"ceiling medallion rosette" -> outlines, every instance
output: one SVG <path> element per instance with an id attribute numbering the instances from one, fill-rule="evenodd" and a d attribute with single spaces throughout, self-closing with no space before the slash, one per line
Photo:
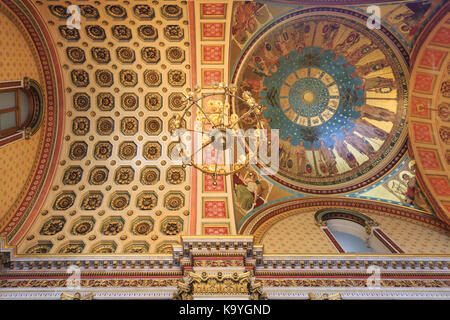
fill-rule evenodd
<path id="1" fill-rule="evenodd" d="M 46 222 L 45 222 L 41 229 L 40 234 L 43 235 L 54 235 L 58 233 L 63 229 L 66 222 L 66 219 L 63 217 L 53 217 Z"/>
<path id="2" fill-rule="evenodd" d="M 118 58 L 120 62 L 129 64 L 134 62 L 135 60 L 135 54 L 134 50 L 128 47 L 118 47 L 116 50 L 117 58 Z"/>
<path id="3" fill-rule="evenodd" d="M 133 7 L 133 11 L 136 17 L 141 20 L 151 20 L 155 17 L 155 13 L 153 8 L 152 8 L 148 5 L 136 5 Z"/>
<path id="4" fill-rule="evenodd" d="M 71 229 L 71 234 L 74 235 L 85 235 L 92 231 L 94 227 L 95 223 L 95 219 L 92 217 L 81 217 L 81 218 L 74 222 L 74 223 Z"/>
<path id="5" fill-rule="evenodd" d="M 93 185 L 100 185 L 104 184 L 107 180 L 108 179 L 109 171 L 107 167 L 96 167 L 91 170 L 89 178 L 89 183 Z"/>
<path id="6" fill-rule="evenodd" d="M 114 108 L 115 104 L 115 100 L 113 95 L 110 93 L 100 93 L 97 97 L 97 107 L 102 111 L 110 111 Z"/>
<path id="7" fill-rule="evenodd" d="M 73 97 L 73 101 L 74 109 L 78 111 L 85 111 L 89 110 L 90 106 L 91 106 L 90 97 L 88 94 L 84 93 L 76 93 Z"/>
<path id="8" fill-rule="evenodd" d="M 89 25 L 85 27 L 88 37 L 95 41 L 101 41 L 105 40 L 106 36 L 105 30 L 101 27 L 97 25 Z"/>
<path id="9" fill-rule="evenodd" d="M 66 185 L 75 185 L 81 181 L 83 170 L 81 167 L 77 166 L 73 166 L 66 169 L 66 170 L 63 177 L 63 183 Z"/>
<path id="10" fill-rule="evenodd" d="M 132 167 L 126 166 L 122 166 L 117 169 L 115 175 L 115 182 L 120 185 L 124 185 L 129 184 L 133 181 L 134 177 L 134 170 Z"/>
<path id="11" fill-rule="evenodd" d="M 125 8 L 119 5 L 106 5 L 105 8 L 105 12 L 106 10 L 107 14 L 114 18 L 118 20 L 122 20 L 126 18 L 127 17 L 127 13 Z"/>
<path id="12" fill-rule="evenodd" d="M 67 47 L 66 52 L 68 57 L 71 62 L 78 64 L 84 63 L 86 60 L 85 52 L 81 48 L 75 47 Z"/>
<path id="13" fill-rule="evenodd" d="M 121 97 L 121 107 L 126 111 L 133 111 L 137 109 L 138 108 L 139 102 L 138 104 L 139 99 L 137 95 L 133 93 L 124 93 Z"/>
<path id="14" fill-rule="evenodd" d="M 153 47 L 145 47 L 141 50 L 141 54 L 144 61 L 148 63 L 156 63 L 160 61 L 160 52 L 157 48 Z"/>
<path id="15" fill-rule="evenodd" d="M 159 169 L 158 169 L 155 167 L 145 167 L 143 170 L 142 168 L 140 180 L 142 184 L 147 185 L 152 185 L 156 184 L 159 180 L 160 178 L 160 174 Z"/>
<path id="16" fill-rule="evenodd" d="M 397 154 L 404 151 L 407 98 L 404 93 L 408 82 L 408 72 L 402 56 L 381 32 L 367 29 L 365 20 L 357 21 L 353 17 L 344 15 L 345 10 L 336 16 L 324 15 L 322 11 L 303 16 L 300 10 L 279 19 L 261 31 L 251 42 L 247 51 L 239 59 L 233 77 L 233 82 L 239 85 L 238 94 L 248 90 L 263 107 L 263 121 L 273 129 L 280 129 L 279 172 L 270 176 L 273 180 L 295 190 L 310 193 L 338 193 L 347 192 L 369 183 L 371 177 L 382 177 L 398 160 Z M 236 107 L 238 114 L 245 114 L 249 106 L 239 100 Z M 244 129 L 251 128 L 254 124 L 250 121 L 242 124 Z"/>
<path id="17" fill-rule="evenodd" d="M 154 27 L 151 25 L 142 25 L 136 30 L 138 31 L 138 35 L 142 40 L 147 41 L 155 41 L 158 37 L 158 30 Z"/>
<path id="18" fill-rule="evenodd" d="M 114 121 L 112 118 L 108 117 L 100 117 L 97 121 L 97 133 L 100 135 L 109 135 L 113 132 L 114 128 Z"/>
<path id="19" fill-rule="evenodd" d="M 151 232 L 152 232 L 154 227 L 154 223 L 152 219 L 148 217 L 140 217 L 133 221 L 131 228 L 131 232 L 135 235 L 140 235 L 142 236 L 147 235 Z"/>
<path id="20" fill-rule="evenodd" d="M 69 151 L 69 158 L 72 160 L 82 160 L 87 154 L 88 147 L 86 143 L 81 141 L 77 141 L 72 144 Z"/>
<path id="21" fill-rule="evenodd" d="M 70 191 L 69 191 L 59 194 L 56 198 L 53 207 L 54 210 L 58 210 L 63 211 L 68 209 L 74 205 L 76 196 L 74 192 Z"/>
<path id="22" fill-rule="evenodd" d="M 109 63 L 111 59 L 110 57 L 110 53 L 108 49 L 100 47 L 94 47 L 91 49 L 91 53 L 93 58 L 97 63 L 104 64 Z"/>
<path id="23" fill-rule="evenodd" d="M 157 111 L 161 109 L 162 107 L 162 97 L 159 93 L 155 92 L 149 92 L 145 97 L 145 107 L 150 111 Z"/>

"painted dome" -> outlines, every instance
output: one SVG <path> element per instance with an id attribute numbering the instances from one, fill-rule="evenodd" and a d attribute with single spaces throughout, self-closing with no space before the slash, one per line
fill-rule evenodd
<path id="1" fill-rule="evenodd" d="M 263 107 L 263 119 L 270 128 L 279 130 L 280 143 L 279 152 L 279 172 L 271 178 L 280 183 L 303 192 L 322 193 L 332 193 L 350 191 L 363 181 L 374 181 L 373 177 L 382 175 L 404 144 L 405 132 L 407 73 L 404 69 L 401 56 L 389 46 L 382 32 L 368 29 L 364 21 L 359 22 L 344 16 L 332 16 L 315 13 L 304 16 L 298 11 L 283 17 L 266 27 L 250 43 L 238 62 L 234 80 L 241 92 L 248 89 Z M 244 114 L 248 107 L 242 103 L 236 103 L 237 114 Z M 246 129 L 252 126 L 251 120 L 242 124 Z"/>

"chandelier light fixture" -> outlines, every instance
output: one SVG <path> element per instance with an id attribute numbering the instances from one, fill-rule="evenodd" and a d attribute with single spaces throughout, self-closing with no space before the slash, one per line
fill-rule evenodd
<path id="1" fill-rule="evenodd" d="M 213 85 L 214 92 L 206 92 L 201 88 L 197 86 L 192 90 L 188 88 L 187 93 L 182 102 L 186 106 L 183 113 L 175 117 L 170 129 L 178 143 L 173 154 L 183 161 L 183 166 L 190 165 L 213 177 L 213 184 L 217 185 L 217 177 L 230 175 L 242 169 L 252 163 L 257 163 L 261 142 L 263 141 L 269 146 L 271 142 L 266 135 L 268 126 L 264 126 L 262 115 L 263 107 L 259 105 L 248 91 L 244 91 L 241 96 L 236 94 L 237 89 L 235 85 L 228 85 L 224 83 L 217 83 Z M 237 115 L 235 105 L 238 100 L 248 105 L 248 111 Z M 254 127 L 250 130 L 243 131 L 241 124 L 250 119 Z M 187 122 L 190 115 L 196 116 L 191 128 L 187 128 Z"/>

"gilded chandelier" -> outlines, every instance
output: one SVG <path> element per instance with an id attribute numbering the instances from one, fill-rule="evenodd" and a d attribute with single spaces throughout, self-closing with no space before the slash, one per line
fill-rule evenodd
<path id="1" fill-rule="evenodd" d="M 174 119 L 171 129 L 179 143 L 177 148 L 178 156 L 183 159 L 183 165 L 191 165 L 206 174 L 213 175 L 213 185 L 217 184 L 217 177 L 229 175 L 235 173 L 248 165 L 250 160 L 257 156 L 259 145 L 260 129 L 265 129 L 261 120 L 262 106 L 258 104 L 249 91 L 244 91 L 241 97 L 236 94 L 237 89 L 235 85 L 228 86 L 224 83 L 218 83 L 213 86 L 214 92 L 203 92 L 202 88 L 197 86 L 192 90 L 187 88 L 187 93 L 182 102 L 186 107 L 182 115 L 177 115 Z M 254 124 L 252 133 L 257 140 L 256 144 L 250 145 L 248 136 L 243 133 L 241 123 L 250 117 Z M 238 100 L 245 103 L 248 107 L 247 111 L 239 115 L 236 112 L 235 104 Z M 195 117 L 191 128 L 187 128 L 187 118 L 191 114 Z M 188 133 L 189 137 L 182 137 Z M 193 135 L 197 139 L 192 139 Z M 185 140 L 190 140 L 187 144 Z"/>

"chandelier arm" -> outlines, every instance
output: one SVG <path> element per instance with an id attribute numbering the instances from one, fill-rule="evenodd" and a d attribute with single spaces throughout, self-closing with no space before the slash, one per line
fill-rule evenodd
<path id="1" fill-rule="evenodd" d="M 206 142 L 208 143 L 202 144 L 202 146 L 191 155 L 191 161 L 192 159 L 198 152 L 202 150 L 214 141 L 211 140 L 210 141 Z"/>
<path id="2" fill-rule="evenodd" d="M 201 107 L 196 101 L 192 103 L 195 104 L 201 111 L 204 115 L 205 117 L 213 127 L 213 129 L 216 127 L 209 117 L 204 111 L 202 107 Z"/>
<path id="3" fill-rule="evenodd" d="M 248 111 L 243 114 L 231 125 L 228 127 L 232 128 L 245 117 L 249 114 L 254 111 L 255 107 L 251 107 Z"/>

